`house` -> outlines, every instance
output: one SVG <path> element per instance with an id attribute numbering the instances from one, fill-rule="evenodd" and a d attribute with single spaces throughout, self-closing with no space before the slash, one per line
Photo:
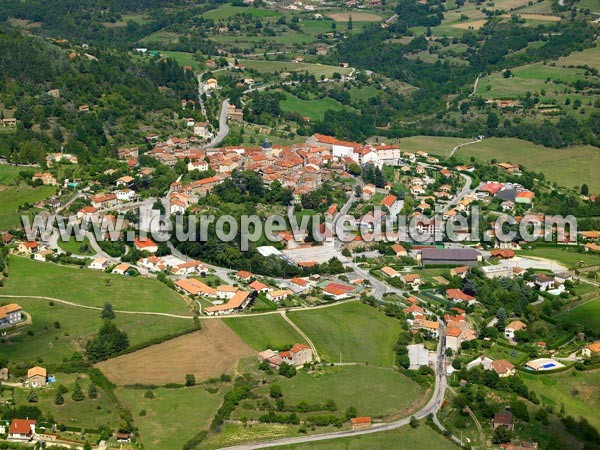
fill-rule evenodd
<path id="1" fill-rule="evenodd" d="M 286 299 L 289 295 L 293 295 L 293 291 L 285 289 L 287 290 L 275 290 L 267 292 L 266 296 L 267 298 L 268 299 L 272 301 L 279 302 Z"/>
<path id="2" fill-rule="evenodd" d="M 292 284 L 294 288 L 297 288 L 299 292 L 300 291 L 304 290 L 309 287 L 310 283 L 308 281 L 301 278 L 295 277 L 290 280 L 290 284 Z"/>
<path id="3" fill-rule="evenodd" d="M 10 424 L 8 432 L 8 441 L 27 442 L 32 441 L 35 434 L 35 428 L 38 421 L 27 419 L 13 419 Z"/>
<path id="4" fill-rule="evenodd" d="M 102 194 L 91 196 L 90 197 L 91 206 L 99 209 L 103 208 L 108 209 L 115 207 L 117 204 L 117 196 L 113 193 L 106 194 Z"/>
<path id="5" fill-rule="evenodd" d="M 492 362 L 492 368 L 501 378 L 515 375 L 516 370 L 514 365 L 508 361 L 503 359 L 499 359 Z"/>
<path id="6" fill-rule="evenodd" d="M 19 253 L 26 255 L 30 255 L 37 252 L 38 251 L 40 247 L 40 243 L 36 241 L 25 241 L 18 244 L 18 248 L 17 249 Z"/>
<path id="7" fill-rule="evenodd" d="M 0 369 L 0 381 L 7 381 L 9 378 L 9 369 L 5 367 Z"/>
<path id="8" fill-rule="evenodd" d="M 431 334 L 433 338 L 437 338 L 439 335 L 439 323 L 436 321 L 432 321 L 420 319 L 421 320 L 416 320 L 412 323 L 413 328 L 425 330 Z"/>
<path id="9" fill-rule="evenodd" d="M 332 297 L 336 300 L 341 300 L 349 297 L 349 294 L 355 289 L 352 287 L 336 283 L 330 283 L 323 287 L 323 292 L 324 294 Z"/>
<path id="10" fill-rule="evenodd" d="M 399 272 L 392 268 L 388 266 L 385 266 L 381 268 L 381 272 L 383 273 L 387 276 L 391 278 L 396 278 L 401 276 L 401 274 Z"/>
<path id="11" fill-rule="evenodd" d="M 448 328 L 446 330 L 446 347 L 456 351 L 460 348 L 461 342 L 460 335 L 461 337 L 461 329 L 453 325 L 448 325 Z"/>
<path id="12" fill-rule="evenodd" d="M 27 375 L 27 382 L 30 387 L 39 387 L 46 386 L 47 382 L 47 372 L 45 368 L 38 366 L 36 366 L 28 370 Z"/>
<path id="13" fill-rule="evenodd" d="M 188 279 L 184 279 L 176 280 L 174 283 L 177 288 L 182 291 L 189 295 L 200 295 L 202 296 L 216 298 L 217 294 L 217 290 L 213 288 L 198 280 L 194 278 L 190 278 Z"/>
<path id="14" fill-rule="evenodd" d="M 515 203 L 520 204 L 522 204 L 531 205 L 535 194 L 533 192 L 529 191 L 522 191 L 517 193 L 515 199 Z"/>
<path id="15" fill-rule="evenodd" d="M 490 255 L 492 258 L 505 259 L 510 259 L 514 258 L 516 254 L 515 251 L 508 249 L 493 249 L 490 251 Z"/>
<path id="16" fill-rule="evenodd" d="M 248 285 L 248 288 L 255 292 L 262 293 L 272 290 L 272 288 L 258 280 L 254 281 Z"/>
<path id="17" fill-rule="evenodd" d="M 418 290 L 422 280 L 419 274 L 403 274 L 401 277 L 402 281 L 407 285 L 411 286 L 413 290 Z"/>
<path id="18" fill-rule="evenodd" d="M 586 243 L 584 247 L 585 251 L 587 252 L 591 251 L 592 252 L 600 252 L 600 245 L 599 245 L 592 243 Z"/>
<path id="19" fill-rule="evenodd" d="M 456 303 L 463 302 L 470 304 L 476 303 L 476 298 L 472 296 L 467 294 L 459 289 L 446 289 L 446 296 L 448 300 L 452 300 Z"/>
<path id="20" fill-rule="evenodd" d="M 481 255 L 476 249 L 458 248 L 446 248 L 442 249 L 434 248 L 423 248 L 418 257 L 422 265 L 456 265 L 461 266 L 465 265 L 472 266 L 476 266 L 481 259 Z"/>
<path id="21" fill-rule="evenodd" d="M 228 300 L 234 297 L 236 293 L 240 290 L 238 287 L 226 285 L 221 285 L 217 287 L 216 291 L 216 295 L 218 299 L 224 299 Z"/>
<path id="22" fill-rule="evenodd" d="M 596 353 L 600 353 L 600 341 L 597 341 L 591 344 L 590 344 L 583 348 L 581 352 L 583 356 L 588 358 L 592 356 L 592 354 Z"/>
<path id="23" fill-rule="evenodd" d="M 86 206 L 82 208 L 77 212 L 77 218 L 82 221 L 91 222 L 98 219 L 98 208 L 96 208 L 92 206 Z"/>
<path id="24" fill-rule="evenodd" d="M 124 176 L 123 176 L 116 180 L 115 184 L 117 185 L 115 186 L 129 186 L 134 180 L 134 178 L 128 175 Z"/>
<path id="25" fill-rule="evenodd" d="M 234 277 L 239 280 L 242 281 L 248 282 L 253 276 L 252 272 L 241 270 L 237 272 Z"/>
<path id="26" fill-rule="evenodd" d="M 11 326 L 21 321 L 22 315 L 22 308 L 20 305 L 12 303 L 14 304 L 8 304 L 0 307 L 0 328 L 7 327 Z"/>
<path id="27" fill-rule="evenodd" d="M 55 254 L 54 250 L 46 248 L 47 249 L 44 249 L 40 250 L 33 255 L 34 260 L 42 262 L 46 262 L 48 257 L 50 257 Z"/>
<path id="28" fill-rule="evenodd" d="M 405 247 L 400 244 L 393 244 L 391 247 L 392 251 L 394 252 L 397 257 L 407 256 L 408 254 L 407 249 L 406 251 Z"/>
<path id="29" fill-rule="evenodd" d="M 187 262 L 183 262 L 179 264 L 171 265 L 167 260 L 167 266 L 173 274 L 178 275 L 188 275 L 197 273 L 204 276 L 208 273 L 206 266 L 199 261 L 195 260 L 192 260 Z"/>
<path id="30" fill-rule="evenodd" d="M 459 266 L 461 267 L 457 267 L 450 269 L 450 275 L 453 277 L 459 277 L 463 279 L 470 273 L 470 267 L 468 266 Z"/>
<path id="31" fill-rule="evenodd" d="M 400 212 L 402 206 L 402 202 L 399 202 L 396 196 L 391 194 L 389 194 L 382 200 L 381 205 L 389 209 L 390 215 L 395 216 Z"/>
<path id="32" fill-rule="evenodd" d="M 418 316 L 423 316 L 424 314 L 424 309 L 414 304 L 402 310 L 405 315 L 412 315 L 413 317 L 414 318 Z"/>
<path id="33" fill-rule="evenodd" d="M 141 251 L 145 251 L 151 253 L 155 253 L 158 249 L 158 245 L 151 239 L 147 237 L 141 237 L 134 239 L 134 245 L 137 250 Z"/>
<path id="34" fill-rule="evenodd" d="M 553 288 L 555 284 L 555 280 L 554 276 L 552 276 L 544 274 L 537 274 L 536 273 L 534 282 L 536 287 L 541 291 L 545 291 Z"/>
<path id="35" fill-rule="evenodd" d="M 369 417 L 354 417 L 356 418 L 351 418 L 352 431 L 353 430 L 359 430 L 369 428 L 371 427 L 371 418 Z"/>
<path id="36" fill-rule="evenodd" d="M 115 191 L 116 199 L 119 201 L 125 202 L 129 202 L 133 201 L 136 197 L 137 196 L 136 192 L 130 189 L 121 189 L 123 190 L 119 190 Z"/>
<path id="37" fill-rule="evenodd" d="M 313 353 L 311 347 L 306 345 L 297 343 L 289 350 L 280 352 L 278 355 L 284 363 L 297 367 L 305 365 L 303 364 L 311 363 L 313 358 Z"/>
<path id="38" fill-rule="evenodd" d="M 515 332 L 518 331 L 525 330 L 527 326 L 526 324 L 518 320 L 510 322 L 505 328 L 505 330 L 504 334 L 507 339 L 511 339 L 514 340 L 515 338 Z"/>
<path id="39" fill-rule="evenodd" d="M 211 134 L 209 130 L 209 122 L 205 121 L 203 122 L 199 122 L 195 123 L 194 128 L 194 134 L 202 138 L 207 138 L 211 136 Z"/>
<path id="40" fill-rule="evenodd" d="M 2 244 L 7 245 L 9 245 L 12 241 L 14 237 L 13 235 L 7 232 L 2 234 Z"/>
<path id="41" fill-rule="evenodd" d="M 251 293 L 247 291 L 243 291 L 239 290 L 226 304 L 218 305 L 214 306 L 205 308 L 205 312 L 210 316 L 223 315 L 227 315 L 237 311 L 241 311 L 246 308 L 252 299 Z"/>
<path id="42" fill-rule="evenodd" d="M 109 266 L 109 262 L 106 258 L 100 257 L 98 257 L 91 262 L 88 267 L 89 269 L 100 270 L 104 270 Z"/>
<path id="43" fill-rule="evenodd" d="M 121 275 L 125 275 L 127 272 L 131 267 L 131 265 L 127 263 L 121 263 L 116 266 L 113 269 L 111 273 Z"/>
<path id="44" fill-rule="evenodd" d="M 469 370 L 475 367 L 479 366 L 483 367 L 484 370 L 492 370 L 492 364 L 494 361 L 490 358 L 484 355 L 481 355 L 466 365 L 466 369 Z"/>
<path id="45" fill-rule="evenodd" d="M 44 173 L 38 173 L 34 173 L 32 177 L 32 181 L 34 182 L 39 180 L 40 181 L 45 185 L 49 185 L 56 186 L 58 183 L 55 177 L 51 174 L 46 172 Z"/>
<path id="46" fill-rule="evenodd" d="M 494 414 L 492 421 L 492 428 L 495 429 L 501 426 L 513 432 L 514 428 L 512 414 L 509 412 L 499 412 Z"/>

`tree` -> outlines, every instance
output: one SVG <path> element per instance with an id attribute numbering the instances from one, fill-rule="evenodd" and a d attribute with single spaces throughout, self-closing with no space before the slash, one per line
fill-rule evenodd
<path id="1" fill-rule="evenodd" d="M 64 403 L 64 399 L 63 395 L 59 392 L 57 392 L 55 398 L 55 402 L 54 400 L 55 405 L 63 405 Z"/>
<path id="2" fill-rule="evenodd" d="M 499 308 L 498 308 L 496 316 L 498 320 L 496 326 L 498 330 L 503 331 L 506 325 L 507 315 L 506 309 L 502 307 L 501 307 Z"/>
<path id="3" fill-rule="evenodd" d="M 487 127 L 492 130 L 497 128 L 499 124 L 499 118 L 497 114 L 493 112 L 490 112 L 487 117 Z"/>
<path id="4" fill-rule="evenodd" d="M 270 397 L 276 399 L 282 397 L 282 392 L 281 388 L 278 384 L 274 384 L 270 386 L 269 393 Z"/>
<path id="5" fill-rule="evenodd" d="M 195 376 L 192 374 L 187 374 L 185 378 L 185 386 L 189 387 L 194 386 L 195 386 L 196 382 Z"/>
<path id="6" fill-rule="evenodd" d="M 76 383 L 71 396 L 72 400 L 77 401 L 81 401 L 85 398 L 81 387 L 79 383 Z"/>
<path id="7" fill-rule="evenodd" d="M 27 401 L 30 403 L 37 403 L 38 401 L 38 393 L 32 389 L 31 389 L 28 394 L 27 397 Z"/>
<path id="8" fill-rule="evenodd" d="M 347 27 L 348 30 L 352 30 L 353 28 L 353 24 L 352 17 L 353 16 L 349 15 Z"/>
<path id="9" fill-rule="evenodd" d="M 113 320 L 116 318 L 116 314 L 115 314 L 111 303 L 106 302 L 103 307 L 101 314 L 101 318 L 105 320 Z"/>
<path id="10" fill-rule="evenodd" d="M 351 406 L 346 410 L 345 415 L 346 419 L 350 420 L 349 419 L 357 417 L 357 411 L 355 407 Z"/>
<path id="11" fill-rule="evenodd" d="M 494 431 L 492 442 L 495 444 L 499 444 L 506 443 L 510 442 L 511 436 L 511 434 L 509 430 L 502 426 L 498 426 Z"/>
<path id="12" fill-rule="evenodd" d="M 97 335 L 86 344 L 86 353 L 90 359 L 96 361 L 110 357 L 126 349 L 129 345 L 128 334 L 118 329 L 111 321 L 107 320 L 100 329 Z"/>
<path id="13" fill-rule="evenodd" d="M 410 425 L 413 429 L 418 427 L 419 425 L 419 423 L 417 419 L 413 416 L 411 416 L 410 419 Z"/>
<path id="14" fill-rule="evenodd" d="M 290 378 L 296 375 L 296 368 L 292 365 L 286 364 L 288 363 L 282 362 L 279 368 L 279 374 L 288 378 Z"/>
<path id="15" fill-rule="evenodd" d="M 589 188 L 587 184 L 583 184 L 581 187 L 581 194 L 585 196 L 589 195 Z"/>
<path id="16" fill-rule="evenodd" d="M 88 395 L 90 399 L 96 399 L 98 395 L 97 389 L 95 385 L 96 384 L 90 383 L 88 390 Z"/>

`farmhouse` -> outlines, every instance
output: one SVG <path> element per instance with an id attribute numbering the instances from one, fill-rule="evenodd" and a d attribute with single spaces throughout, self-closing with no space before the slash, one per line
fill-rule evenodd
<path id="1" fill-rule="evenodd" d="M 28 370 L 27 375 L 27 382 L 30 387 L 41 387 L 47 385 L 47 372 L 45 368 L 38 366 L 36 366 Z"/>
<path id="2" fill-rule="evenodd" d="M 221 315 L 227 315 L 237 311 L 241 311 L 246 308 L 252 299 L 250 295 L 251 293 L 247 291 L 238 291 L 229 301 L 228 303 L 205 308 L 205 312 L 210 316 Z"/>
<path id="3" fill-rule="evenodd" d="M 512 414 L 509 412 L 499 412 L 494 414 L 492 421 L 492 428 L 495 429 L 501 426 L 513 432 L 514 428 Z"/>
<path id="4" fill-rule="evenodd" d="M 8 440 L 12 441 L 21 442 L 27 442 L 32 441 L 33 437 L 35 434 L 35 428 L 37 423 L 35 420 L 25 419 L 13 419 L 10 424 L 8 432 Z"/>
<path id="5" fill-rule="evenodd" d="M 7 327 L 11 326 L 21 321 L 22 315 L 22 309 L 20 305 L 12 303 L 4 306 L 0 306 L 0 328 Z"/>
<path id="6" fill-rule="evenodd" d="M 301 344 L 296 343 L 290 350 L 281 352 L 279 354 L 280 359 L 287 364 L 295 366 L 302 366 L 307 363 L 311 363 L 313 358 L 313 353 L 311 347 Z"/>

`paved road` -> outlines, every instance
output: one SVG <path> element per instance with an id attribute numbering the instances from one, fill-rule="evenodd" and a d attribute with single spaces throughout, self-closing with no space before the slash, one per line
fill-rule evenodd
<path id="1" fill-rule="evenodd" d="M 207 144 L 202 147 L 205 148 L 212 148 L 216 147 L 225 139 L 229 132 L 229 127 L 227 123 L 227 108 L 229 104 L 229 99 L 225 99 L 222 104 L 219 121 L 219 129 L 217 135 Z"/>
<path id="2" fill-rule="evenodd" d="M 461 148 L 465 146 L 473 144 L 479 142 L 483 140 L 483 138 L 478 138 L 474 140 L 464 143 L 462 143 L 454 147 L 450 153 L 449 157 L 451 157 Z"/>
<path id="3" fill-rule="evenodd" d="M 466 181 L 461 191 L 455 196 L 442 208 L 441 212 L 444 213 L 448 211 L 451 207 L 455 206 L 468 195 L 472 193 L 473 191 L 471 188 L 472 181 L 471 177 L 462 173 L 458 174 Z"/>
<path id="4" fill-rule="evenodd" d="M 251 450 L 303 443 L 310 442 L 315 442 L 371 434 L 395 429 L 410 424 L 410 416 L 399 420 L 383 424 L 373 425 L 370 429 L 351 431 L 342 431 L 305 436 L 286 438 L 265 442 L 250 444 L 244 444 L 225 448 L 221 450 Z M 415 418 L 420 419 L 426 418 L 429 414 L 434 414 L 434 422 L 439 423 L 435 414 L 439 409 L 444 401 L 444 397 L 447 386 L 444 363 L 445 341 L 445 329 L 442 322 L 440 323 L 440 335 L 438 349 L 438 363 L 435 368 L 436 373 L 434 391 L 432 396 L 425 406 L 413 415 Z M 455 442 L 460 443 L 459 439 L 455 437 L 451 437 Z M 440 423 L 438 426 L 443 429 L 443 427 Z"/>

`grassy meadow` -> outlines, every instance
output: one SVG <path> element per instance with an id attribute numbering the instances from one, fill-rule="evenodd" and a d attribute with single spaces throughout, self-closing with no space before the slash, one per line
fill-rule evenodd
<path id="1" fill-rule="evenodd" d="M 4 186 L 0 184 L 0 229 L 16 228 L 21 226 L 21 214 L 26 213 L 18 211 L 18 207 L 27 203 L 32 204 L 36 203 L 48 197 L 57 191 L 55 186 L 41 186 L 35 188 L 27 185 L 13 186 Z M 0 172 L 0 178 L 8 181 L 12 179 L 12 174 L 8 171 Z"/>
<path id="2" fill-rule="evenodd" d="M 270 314 L 260 316 L 232 318 L 224 318 L 223 320 L 234 332 L 254 349 L 260 351 L 269 348 L 281 348 L 291 346 L 297 343 L 305 343 L 304 339 L 299 335 L 297 331 L 278 314 Z"/>
<path id="3" fill-rule="evenodd" d="M 600 328 L 600 297 L 588 302 L 583 305 L 570 310 L 565 313 L 560 315 L 558 318 L 571 324 L 582 325 L 588 329 L 596 329 Z"/>

